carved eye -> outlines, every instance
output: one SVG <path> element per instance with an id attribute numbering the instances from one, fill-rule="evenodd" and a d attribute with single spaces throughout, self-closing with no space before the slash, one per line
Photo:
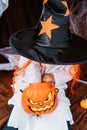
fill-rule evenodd
<path id="1" fill-rule="evenodd" d="M 50 100 L 52 96 L 52 92 L 49 92 L 48 96 L 44 103 Z"/>
<path id="2" fill-rule="evenodd" d="M 34 105 L 39 104 L 35 102 L 34 102 L 30 99 L 31 100 L 28 99 L 29 102 Z"/>

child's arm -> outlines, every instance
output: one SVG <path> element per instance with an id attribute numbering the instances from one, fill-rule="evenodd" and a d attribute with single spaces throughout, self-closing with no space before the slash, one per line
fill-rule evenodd
<path id="1" fill-rule="evenodd" d="M 69 68 L 72 67 L 68 65 L 66 66 L 61 66 L 61 68 L 57 69 L 53 72 L 51 73 L 47 73 L 42 76 L 42 80 L 45 82 L 50 81 L 51 82 L 55 82 L 55 86 L 63 84 L 73 79 L 72 78 L 72 77 L 69 73 Z"/>
<path id="2" fill-rule="evenodd" d="M 54 72 L 53 72 L 55 79 L 55 85 L 60 85 L 70 81 L 71 79 L 72 81 L 72 76 L 70 75 L 69 70 L 71 66 L 67 65 L 66 65 L 61 69 L 57 70 Z"/>
<path id="3" fill-rule="evenodd" d="M 50 73 L 45 73 L 47 74 L 42 75 L 42 82 L 50 82 L 54 83 L 55 81 L 54 74 Z"/>

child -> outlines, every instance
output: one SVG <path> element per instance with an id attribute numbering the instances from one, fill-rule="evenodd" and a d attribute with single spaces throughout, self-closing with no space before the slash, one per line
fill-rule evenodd
<path id="1" fill-rule="evenodd" d="M 72 78 L 69 73 L 69 69 L 72 67 L 69 65 L 52 65 L 40 63 L 33 61 L 30 62 L 30 60 L 21 56 L 18 65 L 18 70 L 16 70 L 15 75 L 13 79 L 14 83 L 13 85 L 14 85 L 15 92 L 13 96 L 9 101 L 9 104 L 11 104 L 14 106 L 12 111 L 8 122 L 7 127 L 4 128 L 4 130 L 8 130 L 6 129 L 13 130 L 17 129 L 20 130 L 52 130 L 70 130 L 69 125 L 74 123 L 73 122 L 72 115 L 70 111 L 70 104 L 69 100 L 66 96 L 65 93 L 65 89 L 67 89 L 67 85 L 66 83 L 72 79 Z M 22 93 L 20 90 L 24 90 L 25 88 L 29 86 L 30 83 L 35 83 L 42 82 L 42 81 L 46 82 L 51 81 L 49 82 L 54 83 L 54 85 L 58 90 L 58 103 L 57 107 L 53 112 L 45 114 L 38 115 L 38 116 L 34 114 L 28 113 L 24 110 L 21 103 Z"/>
<path id="2" fill-rule="evenodd" d="M 84 46 L 81 41 L 77 42 L 79 38 L 80 37 L 76 37 L 77 40 L 73 40 L 73 36 L 70 34 L 69 25 L 69 10 L 66 1 L 62 0 L 46 0 L 43 5 L 43 8 L 41 16 L 36 27 L 19 31 L 11 36 L 9 42 L 12 48 L 18 53 L 25 57 L 20 57 L 18 68 L 18 70 L 14 73 L 13 84 L 13 89 L 15 89 L 15 92 L 13 96 L 9 101 L 10 102 L 8 103 L 13 105 L 13 109 L 10 116 L 7 126 L 3 129 L 5 130 L 9 129 L 10 130 L 18 129 L 19 130 L 70 130 L 70 124 L 73 124 L 72 113 L 71 115 L 70 108 L 70 103 L 68 99 L 65 94 L 65 89 L 67 88 L 67 84 L 65 84 L 73 78 L 73 76 L 70 72 L 72 65 L 69 64 L 72 64 L 83 63 L 85 59 L 86 62 L 87 57 L 86 52 L 82 58 L 82 53 L 86 50 L 87 46 L 85 39 L 84 42 Z M 29 113 L 26 112 L 22 106 L 22 92 L 20 91 L 24 91 L 29 85 L 30 87 L 30 83 L 36 83 L 47 82 L 49 81 L 59 90 L 58 93 L 58 104 L 55 110 L 50 113 L 42 114 L 37 116 L 37 115 Z M 77 49 L 77 45 L 78 46 L 83 49 Z M 28 59 L 32 59 L 32 61 L 30 60 Z M 42 108 L 41 106 L 40 111 Z"/>

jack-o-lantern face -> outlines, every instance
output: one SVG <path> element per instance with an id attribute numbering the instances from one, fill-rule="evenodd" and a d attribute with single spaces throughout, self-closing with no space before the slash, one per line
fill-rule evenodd
<path id="1" fill-rule="evenodd" d="M 25 88 L 24 92 L 23 90 L 22 99 L 22 104 L 26 112 L 36 114 L 40 115 L 38 114 L 45 114 L 49 112 L 52 112 L 56 107 L 58 103 L 58 98 L 56 88 L 54 88 L 49 82 L 47 83 L 31 83 L 29 87 Z"/>

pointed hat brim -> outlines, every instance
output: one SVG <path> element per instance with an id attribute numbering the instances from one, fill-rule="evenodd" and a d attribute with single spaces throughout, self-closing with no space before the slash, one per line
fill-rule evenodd
<path id="1" fill-rule="evenodd" d="M 9 38 L 9 43 L 12 48 L 19 54 L 27 58 L 38 62 L 50 64 L 54 64 L 57 65 L 55 64 L 63 65 L 76 64 L 87 63 L 87 40 L 84 39 L 80 37 L 73 34 L 71 35 L 71 39 L 67 45 L 62 47 L 63 46 L 52 47 L 48 45 L 49 46 L 43 46 L 42 44 L 42 46 L 38 44 L 37 43 L 35 39 L 35 34 L 37 29 L 35 28 L 33 28 L 29 29 L 31 28 L 23 30 L 22 30 L 11 35 L 10 40 Z"/>

